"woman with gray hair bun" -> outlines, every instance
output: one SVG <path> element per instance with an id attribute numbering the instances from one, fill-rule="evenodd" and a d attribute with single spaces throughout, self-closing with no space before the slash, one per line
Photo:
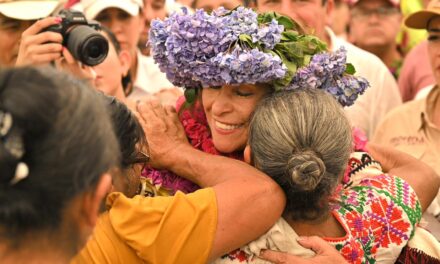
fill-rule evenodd
<path id="1" fill-rule="evenodd" d="M 251 263 L 269 263 L 252 256 L 259 256 L 261 248 L 286 252 L 299 256 L 312 256 L 313 252 L 299 247 L 297 242 L 298 236 L 319 236 L 334 246 L 349 263 L 394 263 L 402 250 L 414 233 L 415 225 L 420 221 L 422 210 L 426 209 L 435 192 L 438 181 L 433 170 L 415 159 L 396 151 L 385 150 L 369 144 L 367 150 L 380 160 L 385 172 L 365 176 L 353 186 L 345 188 L 339 187 L 352 151 L 352 132 L 350 124 L 341 107 L 330 95 L 320 90 L 299 90 L 279 92 L 263 100 L 256 109 L 250 123 L 249 141 L 245 151 L 245 159 L 277 182 L 285 192 L 287 200 L 283 216 L 266 234 L 242 248 Z M 287 258 L 277 263 L 293 263 Z M 394 163 L 400 159 L 405 165 Z M 413 177 L 421 174 L 425 177 Z"/>
<path id="2" fill-rule="evenodd" d="M 289 92 L 279 93 L 264 101 L 257 109 L 251 122 L 249 140 L 253 161 L 256 167 L 265 172 L 275 180 L 283 189 L 288 197 L 288 201 L 285 210 L 294 220 L 318 220 L 327 214 L 328 203 L 323 203 L 323 197 L 329 197 L 337 185 L 341 180 L 352 149 L 352 131 L 350 123 L 344 114 L 341 106 L 330 96 L 316 90 L 305 90 L 293 93 Z"/>

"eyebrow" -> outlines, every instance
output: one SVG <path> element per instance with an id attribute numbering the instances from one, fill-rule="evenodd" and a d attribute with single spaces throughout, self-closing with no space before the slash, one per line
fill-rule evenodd
<path id="1" fill-rule="evenodd" d="M 14 23 L 20 23 L 20 20 L 10 18 L 6 17 L 0 17 L 0 22 L 1 24 Z"/>
<path id="2" fill-rule="evenodd" d="M 428 32 L 439 33 L 440 33 L 440 28 L 434 28 L 430 29 L 427 29 Z"/>

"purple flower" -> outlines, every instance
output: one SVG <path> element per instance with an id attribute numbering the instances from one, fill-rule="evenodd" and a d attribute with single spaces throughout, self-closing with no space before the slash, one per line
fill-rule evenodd
<path id="1" fill-rule="evenodd" d="M 342 48 L 333 53 L 323 53 L 314 55 L 309 65 L 298 70 L 288 89 L 321 89 L 326 91 L 332 95 L 344 106 L 349 106 L 353 104 L 359 95 L 363 94 L 369 85 L 368 81 L 364 78 L 355 76 L 345 73 L 346 69 L 346 50 Z"/>
<path id="2" fill-rule="evenodd" d="M 279 57 L 255 49 L 245 50 L 237 45 L 237 41 L 241 35 L 250 35 L 254 42 L 259 42 L 264 48 L 273 48 L 280 40 L 283 29 L 276 20 L 267 25 L 258 25 L 258 14 L 250 9 L 239 7 L 228 15 L 225 9 L 219 9 L 210 14 L 198 9 L 194 14 L 189 14 L 187 10 L 183 9 L 182 13 L 174 13 L 164 20 L 153 20 L 150 35 L 153 58 L 161 70 L 174 85 L 187 88 L 193 88 L 205 86 L 217 86 L 226 84 L 252 83 L 263 82 L 268 83 L 284 76 L 287 71 Z"/>
<path id="3" fill-rule="evenodd" d="M 260 42 L 268 49 L 273 49 L 277 43 L 279 43 L 281 38 L 281 34 L 284 30 L 284 26 L 278 24 L 278 21 L 274 19 L 269 25 L 260 28 L 257 33 L 252 35 L 253 42 L 255 43 Z"/>

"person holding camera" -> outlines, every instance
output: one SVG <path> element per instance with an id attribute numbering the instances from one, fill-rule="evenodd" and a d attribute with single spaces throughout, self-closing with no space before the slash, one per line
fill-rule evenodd
<path id="1" fill-rule="evenodd" d="M 5 67 L 35 65 L 43 65 L 51 63 L 56 67 L 69 72 L 79 78 L 84 79 L 90 82 L 95 78 L 95 73 L 89 66 L 96 64 L 104 59 L 108 50 L 108 45 L 106 39 L 93 29 L 97 25 L 89 25 L 84 16 L 80 13 L 73 13 L 62 11 L 58 16 L 50 16 L 56 13 L 62 6 L 63 1 L 57 0 L 44 0 L 28 1 L 11 0 L 7 1 L 0 1 L 0 52 L 0 66 Z M 103 48 L 97 59 L 87 60 L 85 57 L 96 54 L 97 43 L 101 45 L 107 45 L 107 50 Z M 73 16 L 83 16 L 83 20 L 74 22 Z M 82 46 L 83 50 L 77 48 L 78 52 L 73 53 L 68 50 L 75 50 L 75 46 Z M 76 35 L 69 39 L 72 44 L 69 49 L 65 47 L 70 45 L 67 36 L 69 35 Z M 82 23 L 82 27 L 75 27 Z M 83 52 L 88 48 L 90 52 Z M 101 38 L 97 42 L 96 37 Z M 83 56 L 78 56 L 78 54 L 83 54 Z M 66 34 L 69 30 L 70 34 Z M 73 30 L 74 27 L 78 29 Z"/>
<path id="2" fill-rule="evenodd" d="M 59 24 L 61 21 L 59 17 L 49 17 L 57 8 L 60 4 L 59 0 L 23 1 L 12 0 L 8 1 L 0 1 L 0 66 L 4 67 L 18 65 L 43 64 L 48 63 L 62 57 L 62 35 L 52 32 L 44 32 L 40 33 L 43 29 L 53 25 Z"/>
<path id="3" fill-rule="evenodd" d="M 129 99 L 138 100 L 154 95 L 161 99 L 167 98 L 165 103 L 169 103 L 174 104 L 178 97 L 182 95 L 182 91 L 176 88 L 167 80 L 165 76 L 154 63 L 153 58 L 142 55 L 137 45 L 139 41 L 140 35 L 144 27 L 143 9 L 144 7 L 142 0 L 81 0 L 81 4 L 86 18 L 90 20 L 93 19 L 99 21 L 102 25 L 107 27 L 115 34 L 122 49 L 126 50 L 130 53 L 132 60 L 130 68 L 130 73 L 133 84 L 132 91 L 128 97 Z M 169 99 L 167 95 L 172 95 Z"/>

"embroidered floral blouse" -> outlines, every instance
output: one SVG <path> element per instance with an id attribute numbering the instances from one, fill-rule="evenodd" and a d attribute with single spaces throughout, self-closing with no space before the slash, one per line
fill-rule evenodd
<path id="1" fill-rule="evenodd" d="M 413 235 L 415 226 L 421 219 L 421 207 L 414 190 L 403 180 L 394 176 L 381 173 L 380 166 L 365 153 L 358 153 L 351 158 L 354 173 L 351 183 L 355 182 L 355 186 L 351 185 L 340 191 L 332 205 L 332 214 L 346 231 L 346 236 L 339 238 L 323 238 L 334 246 L 349 262 L 358 264 L 369 263 L 394 263 L 399 255 L 402 249 Z M 244 247 L 229 254 L 215 261 L 214 263 L 269 263 L 254 257 L 259 254 L 261 249 L 270 249 L 287 252 L 302 256 L 310 256 L 314 254 L 310 251 L 302 248 L 296 243 L 297 233 L 281 218 L 270 231 L 260 238 Z"/>
<path id="2" fill-rule="evenodd" d="M 345 190 L 341 193 L 340 200 L 335 206 L 332 212 L 334 216 L 343 227 L 347 233 L 344 238 L 323 238 L 333 244 L 350 263 L 386 263 L 384 262 L 394 263 L 401 251 L 413 234 L 415 226 L 420 220 L 422 214 L 420 204 L 413 189 L 403 180 L 397 177 L 385 174 L 380 175 L 362 180 L 359 185 L 350 188 Z"/>

